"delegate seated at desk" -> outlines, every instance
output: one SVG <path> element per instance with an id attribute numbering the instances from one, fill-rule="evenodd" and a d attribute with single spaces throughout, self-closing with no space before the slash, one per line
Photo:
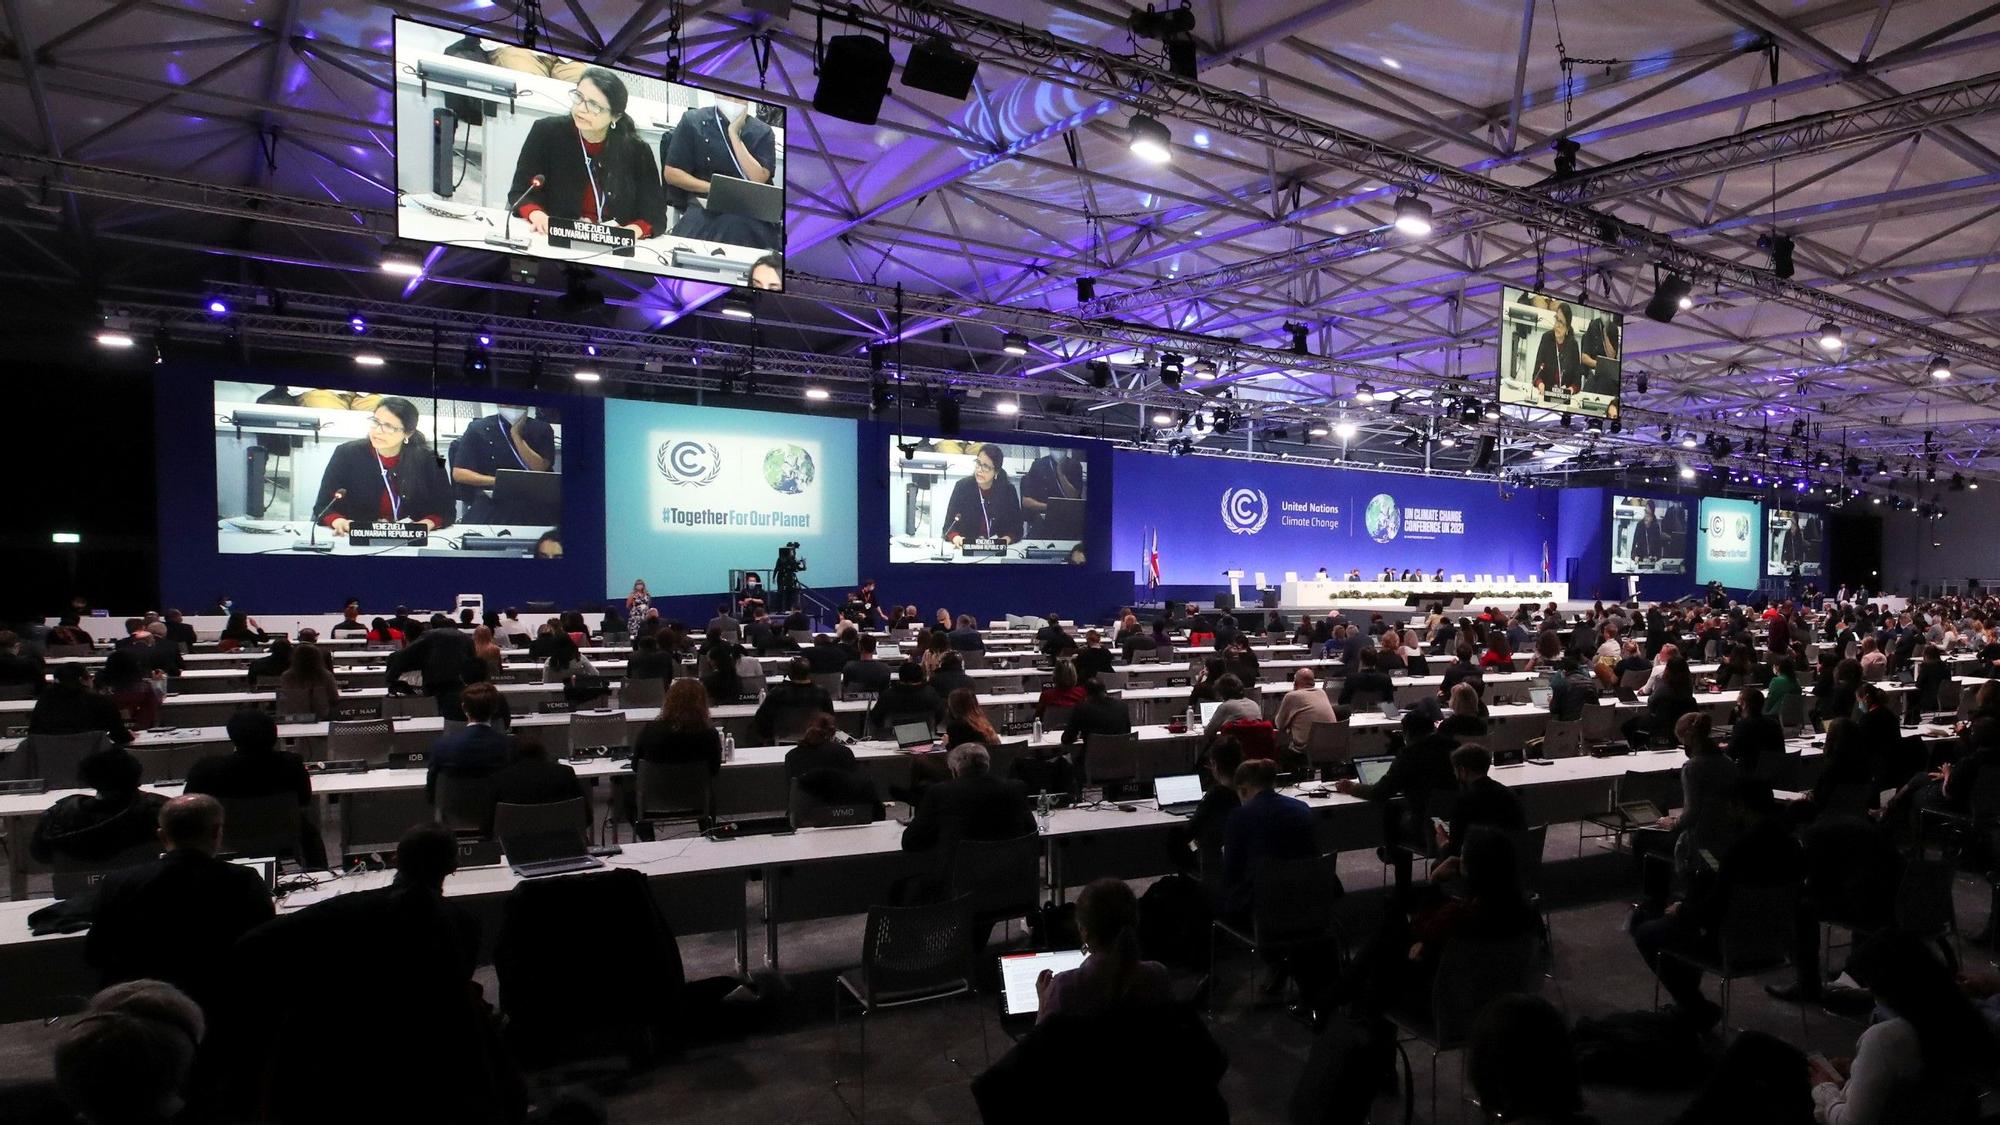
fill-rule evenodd
<path id="1" fill-rule="evenodd" d="M 527 407 L 500 405 L 493 414 L 476 419 L 452 443 L 450 450 L 451 476 L 459 500 L 465 505 L 465 519 L 476 524 L 535 524 L 547 522 L 546 515 L 531 510 L 532 504 L 509 503 L 493 494 L 499 469 L 546 473 L 553 468 L 555 457 L 555 435 L 548 421 L 531 416 Z"/>
<path id="2" fill-rule="evenodd" d="M 776 163 L 775 130 L 753 115 L 746 101 L 717 94 L 715 105 L 693 107 L 683 112 L 671 133 L 661 141 L 661 172 L 665 187 L 686 197 L 676 201 L 682 213 L 672 232 L 678 237 L 779 251 L 783 249 L 782 227 L 744 215 L 711 213 L 706 206 L 711 177 L 723 174 L 766 186 L 773 182 Z"/>
<path id="3" fill-rule="evenodd" d="M 520 151 L 508 198 L 517 200 L 516 213 L 528 221 L 535 234 L 546 237 L 552 216 L 625 227 L 644 240 L 665 231 L 665 196 L 648 147 L 638 137 L 636 127 L 625 111 L 630 98 L 623 81 L 610 71 L 592 66 L 584 71 L 571 95 L 569 118 L 546 117 L 532 125 Z M 533 187 L 536 176 L 544 182 Z"/>
<path id="4" fill-rule="evenodd" d="M 346 535 L 353 524 L 386 521 L 421 524 L 433 531 L 451 524 L 452 499 L 444 471 L 433 456 L 427 438 L 418 428 L 420 413 L 406 398 L 386 397 L 375 407 L 367 436 L 338 445 L 328 462 L 313 507 L 320 521 L 337 535 Z"/>
<path id="5" fill-rule="evenodd" d="M 1004 468 L 1004 452 L 997 444 L 982 444 L 976 448 L 973 474 L 955 482 L 946 510 L 944 539 L 955 544 L 967 539 L 997 539 L 1004 543 L 1014 542 L 1023 536 L 1023 519 L 1021 503 Z"/>

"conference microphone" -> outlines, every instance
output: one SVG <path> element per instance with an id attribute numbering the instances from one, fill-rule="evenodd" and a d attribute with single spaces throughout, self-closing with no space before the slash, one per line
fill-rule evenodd
<path id="1" fill-rule="evenodd" d="M 526 199 L 528 195 L 545 185 L 545 177 L 539 173 L 532 177 L 524 191 L 508 205 L 503 214 L 503 234 L 499 236 L 487 236 L 484 240 L 485 244 L 521 251 L 527 251 L 531 245 L 531 239 L 524 237 L 517 239 L 511 235 L 511 223 L 513 212 Z"/>
<path id="2" fill-rule="evenodd" d="M 347 495 L 347 490 L 337 488 L 328 501 L 312 518 L 309 525 L 309 538 L 307 544 L 294 543 L 291 549 L 319 553 L 328 553 L 334 551 L 334 544 L 330 542 L 323 545 L 317 542 L 316 533 L 320 522 L 331 508 Z"/>

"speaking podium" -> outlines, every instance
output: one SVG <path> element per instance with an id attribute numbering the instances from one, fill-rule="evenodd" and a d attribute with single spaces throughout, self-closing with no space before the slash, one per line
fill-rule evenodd
<path id="1" fill-rule="evenodd" d="M 1233 605 L 1241 605 L 1240 586 L 1241 581 L 1247 573 L 1240 569 L 1231 569 L 1223 572 L 1223 576 L 1229 580 L 1229 593 Z"/>

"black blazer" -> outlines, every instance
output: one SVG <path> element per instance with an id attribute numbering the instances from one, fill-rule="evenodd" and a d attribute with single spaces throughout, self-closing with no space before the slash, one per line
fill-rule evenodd
<path id="1" fill-rule="evenodd" d="M 1024 534 L 1024 517 L 1012 478 L 999 476 L 985 495 L 985 511 L 982 517 L 981 496 L 975 479 L 969 475 L 955 483 L 946 510 L 945 536 L 956 534 L 969 539 L 981 538 L 989 525 L 993 536 L 1019 540 Z"/>
<path id="2" fill-rule="evenodd" d="M 384 483 L 381 465 L 369 441 L 362 437 L 337 446 L 322 476 L 313 511 L 365 524 L 379 520 Z M 445 469 L 436 461 L 428 442 L 407 441 L 394 469 L 389 471 L 389 482 L 397 489 L 403 518 L 407 521 L 433 517 L 441 527 L 451 524 L 455 506 Z M 334 503 L 334 493 L 345 488 L 346 496 Z"/>
<path id="3" fill-rule="evenodd" d="M 200 1004 L 213 1004 L 232 959 L 231 948 L 236 939 L 274 914 L 273 904 L 260 876 L 254 870 L 200 853 L 178 849 L 151 863 L 116 871 L 100 881 L 93 922 L 85 941 L 86 960 L 101 972 L 103 984 L 148 978 L 164 980 L 181 988 Z"/>
<path id="4" fill-rule="evenodd" d="M 1025 787 L 1017 782 L 984 775 L 958 778 L 929 787 L 902 837 L 902 849 L 915 852 L 943 845 L 948 847 L 960 840 L 989 841 L 1011 839 L 1037 830 Z"/>
<path id="5" fill-rule="evenodd" d="M 520 153 L 507 199 L 537 204 L 555 218 L 579 217 L 582 203 L 590 193 L 591 176 L 585 165 L 585 153 L 573 122 L 567 115 L 546 117 L 532 125 Z M 608 137 L 595 169 L 597 187 L 606 197 L 605 212 L 599 220 L 611 225 L 642 221 L 650 225 L 653 236 L 666 233 L 665 198 L 658 166 L 654 164 L 652 151 L 631 130 L 614 130 Z M 543 186 L 530 190 L 528 186 L 536 174 L 544 176 Z"/>

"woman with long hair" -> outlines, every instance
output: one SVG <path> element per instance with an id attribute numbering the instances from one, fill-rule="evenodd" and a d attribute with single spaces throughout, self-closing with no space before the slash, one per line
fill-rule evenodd
<path id="1" fill-rule="evenodd" d="M 1005 453 L 999 445 L 982 443 L 974 449 L 973 473 L 955 483 L 945 510 L 944 540 L 955 545 L 966 540 L 992 539 L 1008 543 L 1021 539 L 1025 525 L 1020 499 L 1005 467 Z"/>
<path id="2" fill-rule="evenodd" d="M 475 658 L 486 666 L 489 678 L 496 677 L 502 672 L 504 664 L 504 652 L 496 642 L 493 629 L 486 625 L 481 625 L 474 629 L 472 636 L 474 654 Z"/>
<path id="3" fill-rule="evenodd" d="M 160 709 L 161 691 L 155 687 L 137 653 L 130 649 L 118 649 L 110 653 L 96 683 L 99 691 L 111 697 L 129 728 L 142 729 L 156 725 Z"/>
<path id="4" fill-rule="evenodd" d="M 314 504 L 320 522 L 338 536 L 348 534 L 352 525 L 377 523 L 416 524 L 433 531 L 451 524 L 456 505 L 440 458 L 433 456 L 425 434 L 419 429 L 421 414 L 410 400 L 392 396 L 381 398 L 372 411 L 365 436 L 337 445 L 327 463 Z"/>
<path id="5" fill-rule="evenodd" d="M 1079 682 L 1072 660 L 1063 659 L 1055 661 L 1052 686 L 1043 689 L 1036 702 L 1034 711 L 1036 719 L 1045 719 L 1050 708 L 1073 709 L 1083 698 L 1084 692 Z"/>
<path id="6" fill-rule="evenodd" d="M 570 95 L 568 116 L 543 116 L 531 126 L 521 148 L 507 197 L 519 201 L 514 210 L 538 237 L 547 237 L 552 217 L 626 228 L 639 240 L 666 233 L 666 199 L 660 167 L 627 111 L 630 95 L 623 80 L 609 69 L 590 67 L 583 71 Z"/>
<path id="7" fill-rule="evenodd" d="M 2000 1064 L 2000 1047 L 1988 1022 L 1954 979 L 1952 971 L 1916 937 L 1889 931 L 1865 943 L 1849 962 L 1850 975 L 1870 989 L 1885 1017 L 1862 1033 L 1847 1074 L 1817 1061 L 1811 1063 L 1815 1112 L 1826 1125 L 1875 1125 L 1888 1122 L 1966 1120 L 1980 1088 L 1991 1083 Z"/>
<path id="8" fill-rule="evenodd" d="M 1087 1017 L 1129 1004 L 1157 1005 L 1172 1002 L 1169 972 L 1160 963 L 1143 959 L 1138 942 L 1138 900 L 1128 885 L 1121 880 L 1106 878 L 1087 883 L 1077 900 L 1076 919 L 1086 958 L 1078 967 L 1056 975 L 1045 970 L 1035 982 L 1040 1003 L 1036 1023 L 1043 1023 L 1060 1013 Z"/>
<path id="9" fill-rule="evenodd" d="M 985 714 L 974 691 L 969 688 L 957 688 L 950 693 L 946 701 L 946 746 L 956 746 L 969 742 L 976 742 L 991 748 L 1000 744 L 999 734 Z"/>
<path id="10" fill-rule="evenodd" d="M 633 759 L 662 763 L 698 761 L 707 765 L 711 774 L 718 772 L 721 764 L 721 740 L 713 724 L 707 694 L 699 683 L 690 679 L 675 680 L 668 689 L 659 714 L 643 728 L 633 747 Z"/>
<path id="11" fill-rule="evenodd" d="M 317 721 L 330 718 L 340 693 L 338 682 L 328 670 L 317 646 L 302 644 L 293 648 L 289 666 L 279 677 L 277 692 L 279 715 L 312 715 Z"/>

